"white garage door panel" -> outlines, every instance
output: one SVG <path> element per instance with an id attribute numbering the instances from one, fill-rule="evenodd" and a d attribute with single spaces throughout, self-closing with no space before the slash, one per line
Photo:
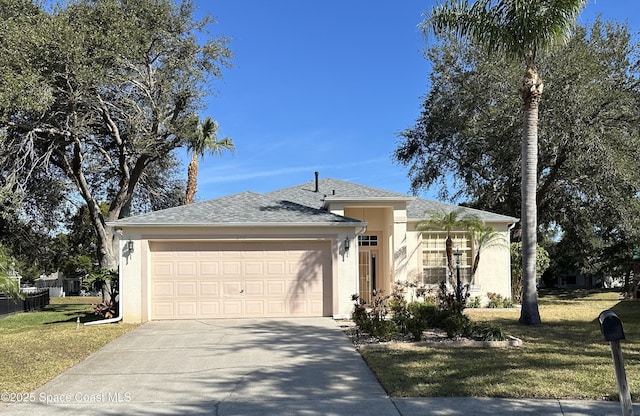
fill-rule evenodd
<path id="1" fill-rule="evenodd" d="M 244 294 L 247 296 L 257 296 L 261 298 L 264 298 L 266 294 L 264 288 L 265 282 L 261 280 L 245 280 L 245 290 Z"/>
<path id="2" fill-rule="evenodd" d="M 173 302 L 164 302 L 156 301 L 154 304 L 154 316 L 158 319 L 171 319 L 174 315 Z"/>
<path id="3" fill-rule="evenodd" d="M 220 294 L 220 282 L 214 281 L 200 281 L 200 292 L 202 296 L 207 296 L 217 298 Z"/>
<path id="4" fill-rule="evenodd" d="M 223 301 L 222 304 L 223 307 L 222 312 L 222 317 L 238 317 L 242 316 L 242 303 L 239 301 Z"/>
<path id="5" fill-rule="evenodd" d="M 198 304 L 200 304 L 200 313 L 202 318 L 214 318 L 220 316 L 220 302 L 216 301 L 202 301 Z"/>
<path id="6" fill-rule="evenodd" d="M 254 317 L 319 316 L 330 313 L 331 269 L 330 244 L 319 242 L 270 243 L 264 242 L 241 243 L 227 242 L 150 242 L 151 254 L 150 298 L 151 319 L 180 319 Z"/>

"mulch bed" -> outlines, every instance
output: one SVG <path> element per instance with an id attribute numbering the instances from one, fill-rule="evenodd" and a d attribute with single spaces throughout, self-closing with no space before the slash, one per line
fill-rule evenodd
<path id="1" fill-rule="evenodd" d="M 339 326 L 357 349 L 404 349 L 421 346 L 450 348 L 453 347 L 475 347 L 488 348 L 495 347 L 502 348 L 523 346 L 520 339 L 510 336 L 508 340 L 502 341 L 490 341 L 476 340 L 462 337 L 450 338 L 447 336 L 446 332 L 440 329 L 431 329 L 424 331 L 420 341 L 415 341 L 411 335 L 403 336 L 400 334 L 390 341 L 382 341 L 378 338 L 360 330 L 352 321 L 342 321 Z"/>

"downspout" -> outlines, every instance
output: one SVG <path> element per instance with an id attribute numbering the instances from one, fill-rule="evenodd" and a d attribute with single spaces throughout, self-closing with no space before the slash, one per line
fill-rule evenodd
<path id="1" fill-rule="evenodd" d="M 509 238 L 509 242 L 511 242 L 511 232 L 515 226 L 516 226 L 517 222 L 515 222 L 508 225 L 508 226 Z"/>
<path id="2" fill-rule="evenodd" d="M 118 248 L 118 307 L 118 315 L 115 317 L 101 320 L 86 322 L 85 321 L 84 326 L 89 326 L 105 324 L 118 322 L 122 320 L 123 316 L 122 295 L 122 278 L 123 276 L 121 264 L 121 254 L 123 251 L 122 240 L 122 231 L 117 229 L 117 234 L 119 235 Z"/>

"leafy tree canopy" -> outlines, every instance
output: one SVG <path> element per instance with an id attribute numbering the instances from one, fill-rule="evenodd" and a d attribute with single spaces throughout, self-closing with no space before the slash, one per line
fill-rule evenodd
<path id="1" fill-rule="evenodd" d="M 24 299 L 24 295 L 20 291 L 18 280 L 15 277 L 15 262 L 9 252 L 10 251 L 0 244 L 0 293 L 1 293 L 15 300 L 20 299 Z"/>
<path id="2" fill-rule="evenodd" d="M 624 240 L 638 239 L 640 160 L 636 155 L 640 142 L 640 97 L 638 87 L 638 46 L 633 40 L 626 25 L 598 20 L 589 28 L 579 27 L 569 42 L 537 57 L 538 68 L 545 81 L 545 95 L 540 105 L 537 206 L 541 231 L 557 229 L 572 243 L 604 252 L 602 248 Z M 470 44 L 449 38 L 425 51 L 426 56 L 433 64 L 430 89 L 424 99 L 422 112 L 415 125 L 401 133 L 394 159 L 408 167 L 414 191 L 432 186 L 438 187 L 441 198 L 450 200 L 464 198 L 470 200 L 469 205 L 513 216 L 520 217 L 521 125 L 519 115 L 512 110 L 520 105 L 516 90 L 521 73 L 521 67 L 496 55 L 487 57 L 483 51 Z M 592 241 L 595 234 L 600 242 Z"/>
<path id="3" fill-rule="evenodd" d="M 197 114 L 210 81 L 221 75 L 222 69 L 230 64 L 231 55 L 226 38 L 208 36 L 207 29 L 213 20 L 207 17 L 200 21 L 194 20 L 192 1 L 148 0 L 81 0 L 67 3 L 48 12 L 37 3 L 24 0 L 0 0 L 0 104 L 0 203 L 8 209 L 20 211 L 34 189 L 48 196 L 51 203 L 41 211 L 54 211 L 66 203 L 81 201 L 86 205 L 96 236 L 100 267 L 111 268 L 115 265 L 113 232 L 105 223 L 129 215 L 134 203 L 145 206 L 164 203 L 154 186 L 161 184 L 175 194 L 175 186 L 166 180 L 165 169 L 175 165 L 173 150 L 186 146 L 196 130 Z M 108 205 L 107 213 L 103 213 L 98 205 L 105 200 Z M 43 179 L 52 186 L 39 186 Z"/>

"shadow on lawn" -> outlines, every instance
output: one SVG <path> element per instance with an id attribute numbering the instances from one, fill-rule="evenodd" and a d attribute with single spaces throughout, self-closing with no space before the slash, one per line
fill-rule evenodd
<path id="1" fill-rule="evenodd" d="M 78 318 L 80 318 L 80 323 L 83 323 L 101 320 L 104 318 L 95 314 L 93 310 L 93 306 L 88 304 L 59 304 L 53 305 L 49 304 L 40 311 L 44 312 L 48 312 L 61 314 L 69 318 L 63 319 L 59 319 L 42 323 L 48 325 L 64 323 L 77 323 Z"/>
<path id="2" fill-rule="evenodd" d="M 557 300 L 561 301 L 580 300 L 587 301 L 596 300 L 598 301 L 602 299 L 587 299 L 597 294 L 608 293 L 615 293 L 619 294 L 621 292 L 621 288 L 605 289 L 600 288 L 594 289 L 578 289 L 556 288 L 539 289 L 539 298 L 547 302 Z"/>

